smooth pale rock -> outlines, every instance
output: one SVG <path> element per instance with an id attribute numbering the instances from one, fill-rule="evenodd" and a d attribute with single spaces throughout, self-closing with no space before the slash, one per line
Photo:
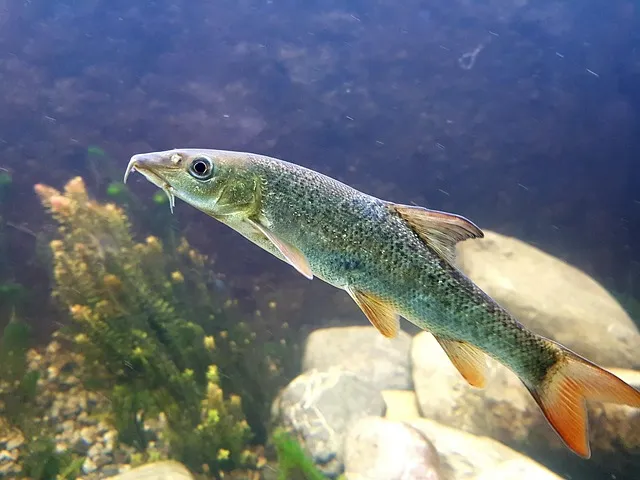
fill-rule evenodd
<path id="1" fill-rule="evenodd" d="M 422 432 L 433 444 L 440 458 L 440 467 L 443 478 L 459 480 L 474 480 L 483 475 L 487 475 L 482 480 L 492 478 L 491 472 L 498 472 L 503 468 L 512 468 L 504 465 L 517 460 L 522 476 L 514 476 L 509 480 L 518 479 L 562 480 L 560 477 L 538 463 L 495 440 L 482 436 L 477 436 L 452 428 L 442 425 L 437 422 L 426 419 L 417 419 L 409 422 L 411 426 Z M 496 476 L 496 478 L 508 478 Z"/>
<path id="2" fill-rule="evenodd" d="M 397 420 L 414 419 L 421 416 L 415 391 L 403 390 L 386 390 L 381 392 L 386 405 L 386 411 L 385 418 L 391 420 Z"/>
<path id="3" fill-rule="evenodd" d="M 348 327 L 325 328 L 316 330 L 309 335 L 306 342 L 302 364 L 304 372 L 312 369 L 325 370 L 334 366 L 340 366 L 346 370 L 356 373 L 361 380 L 369 382 L 380 390 L 387 389 L 409 390 L 413 388 L 411 376 L 410 356 L 411 338 L 407 333 L 401 331 L 397 337 L 392 339 L 385 338 L 373 326 L 354 326 Z"/>
<path id="4" fill-rule="evenodd" d="M 487 357 L 487 386 L 483 389 L 473 388 L 466 382 L 452 364 L 433 336 L 425 332 L 414 337 L 412 352 L 413 374 L 416 393 L 421 414 L 440 423 L 479 435 L 491 437 L 513 447 L 548 454 L 549 450 L 566 450 L 565 446 L 547 422 L 532 397 L 516 376 L 504 366 Z M 590 401 L 588 405 L 591 448 L 593 452 L 619 453 L 628 457 L 640 458 L 640 410 L 625 406 Z M 626 370 L 613 371 L 633 385 L 640 382 L 640 373 Z"/>
<path id="5" fill-rule="evenodd" d="M 331 478 L 335 478 L 343 471 L 344 437 L 349 427 L 358 420 L 367 416 L 379 416 L 384 413 L 385 403 L 379 391 L 368 382 L 360 380 L 356 374 L 337 367 L 325 371 L 311 370 L 295 378 L 280 394 L 274 402 L 272 409 L 275 424 L 282 426 L 296 435 L 323 473 Z"/>
<path id="6" fill-rule="evenodd" d="M 350 428 L 345 441 L 345 475 L 347 480 L 439 480 L 443 478 L 439 472 L 439 460 L 438 455 L 430 441 L 418 430 L 402 422 L 396 422 L 377 417 L 367 417 L 360 420 Z"/>
<path id="7" fill-rule="evenodd" d="M 193 476 L 185 466 L 175 461 L 162 461 L 141 466 L 115 476 L 109 478 L 113 480 L 194 480 Z"/>
<path id="8" fill-rule="evenodd" d="M 472 480 L 556 480 L 562 478 L 538 464 L 532 460 L 527 458 L 521 458 L 507 461 L 499 465 L 495 468 L 486 470 L 477 476 Z"/>
<path id="9" fill-rule="evenodd" d="M 557 341 L 604 367 L 640 368 L 640 333 L 632 320 L 621 306 L 600 284 L 578 269 L 520 240 L 485 230 L 485 238 L 458 243 L 458 261 L 461 270 L 487 293 L 507 309 L 522 323 L 535 332 Z"/>

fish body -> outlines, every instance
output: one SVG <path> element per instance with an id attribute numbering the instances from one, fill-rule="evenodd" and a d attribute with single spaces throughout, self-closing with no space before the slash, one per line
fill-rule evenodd
<path id="1" fill-rule="evenodd" d="M 168 194 L 172 207 L 177 197 L 224 223 L 270 253 L 291 265 L 308 278 L 316 277 L 348 293 L 375 327 L 385 336 L 392 337 L 398 333 L 400 316 L 433 334 L 464 378 L 473 386 L 482 387 L 485 382 L 486 354 L 513 370 L 529 390 L 552 426 L 571 449 L 583 457 L 590 456 L 584 399 L 592 399 L 640 407 L 640 393 L 613 375 L 557 343 L 531 332 L 455 267 L 455 246 L 458 241 L 482 237 L 482 231 L 470 221 L 458 215 L 381 200 L 313 170 L 278 159 L 249 153 L 201 149 L 178 149 L 133 155 L 124 178 L 133 170 L 137 170 Z"/>

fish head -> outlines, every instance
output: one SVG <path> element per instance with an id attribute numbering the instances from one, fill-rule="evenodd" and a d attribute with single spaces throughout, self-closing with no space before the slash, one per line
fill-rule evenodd
<path id="1" fill-rule="evenodd" d="M 176 197 L 215 218 L 220 218 L 232 216 L 248 217 L 260 209 L 260 178 L 250 168 L 249 154 L 217 150 L 197 149 L 175 149 L 165 151 L 136 154 L 130 160 L 124 178 L 125 183 L 131 171 L 137 171 L 146 177 L 149 181 L 163 190 L 168 195 L 172 211 Z"/>

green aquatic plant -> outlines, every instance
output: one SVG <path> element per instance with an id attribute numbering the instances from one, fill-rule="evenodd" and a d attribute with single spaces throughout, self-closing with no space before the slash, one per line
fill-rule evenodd
<path id="1" fill-rule="evenodd" d="M 72 480 L 78 477 L 81 471 L 85 458 L 74 454 L 68 450 L 61 452 L 57 451 L 55 442 L 52 437 L 39 437 L 27 443 L 20 455 L 19 461 L 22 467 L 22 473 L 26 478 L 30 478 L 36 480 L 48 480 L 52 479 L 61 480 Z"/>
<path id="2" fill-rule="evenodd" d="M 22 437 L 24 442 L 20 449 L 18 460 L 22 476 L 36 480 L 61 479 L 70 479 L 77 478 L 85 458 L 69 451 L 57 451 L 54 439 L 55 433 L 52 428 L 41 420 L 45 410 L 36 401 L 38 394 L 38 381 L 40 376 L 38 371 L 29 369 L 27 355 L 30 346 L 31 328 L 25 323 L 13 317 L 4 329 L 0 343 L 0 411 L 2 415 L 0 426 L 4 423 L 7 431 L 13 431 L 15 436 Z"/>
<path id="3" fill-rule="evenodd" d="M 158 205 L 164 205 L 168 203 L 168 198 L 164 192 L 160 191 L 161 192 L 156 192 L 154 193 L 152 198 L 154 203 Z"/>
<path id="4" fill-rule="evenodd" d="M 27 426 L 33 414 L 30 410 L 36 395 L 37 384 L 39 377 L 38 372 L 28 370 L 27 353 L 30 344 L 31 328 L 24 322 L 17 320 L 14 315 L 4 329 L 0 344 L 0 398 L 3 415 L 12 425 L 22 430 L 28 430 Z"/>
<path id="5" fill-rule="evenodd" d="M 26 288 L 21 284 L 11 281 L 0 283 L 0 305 L 2 305 L 4 309 L 9 308 L 14 309 L 23 303 L 28 297 Z"/>
<path id="6" fill-rule="evenodd" d="M 159 238 L 151 236 L 140 242 L 133 240 L 129 220 L 122 209 L 113 204 L 102 204 L 88 197 L 83 180 L 78 177 L 68 182 L 63 192 L 38 184 L 36 190 L 43 204 L 59 224 L 59 238 L 51 242 L 55 298 L 70 311 L 72 322 L 65 331 L 73 346 L 85 356 L 87 369 L 85 384 L 104 391 L 112 403 L 111 420 L 118 430 L 120 440 L 145 452 L 151 440 L 145 428 L 145 420 L 162 417 L 167 420 L 164 436 L 170 445 L 169 456 L 182 461 L 195 471 L 205 471 L 217 477 L 223 472 L 252 464 L 255 460 L 247 449 L 252 433 L 266 427 L 270 399 L 286 380 L 282 359 L 287 345 L 266 329 L 260 330 L 258 319 L 250 324 L 238 311 L 236 303 L 221 293 L 212 280 L 207 259 L 182 239 L 174 246 L 166 246 Z"/>
<path id="7" fill-rule="evenodd" d="M 291 435 L 282 428 L 277 428 L 272 435 L 272 442 L 276 450 L 278 465 L 278 480 L 325 480 L 328 478 L 319 471 L 300 445 Z"/>
<path id="8" fill-rule="evenodd" d="M 4 317 L 8 315 L 17 308 L 20 308 L 26 298 L 26 290 L 24 286 L 14 281 L 15 275 L 15 269 L 11 262 L 11 256 L 9 253 L 9 235 L 8 230 L 11 224 L 6 221 L 6 215 L 8 207 L 6 201 L 9 197 L 10 192 L 13 181 L 11 174 L 7 171 L 0 169 L 0 315 Z"/>
<path id="9" fill-rule="evenodd" d="M 102 157 L 106 156 L 106 154 L 105 150 L 98 146 L 94 145 L 91 145 L 87 147 L 87 154 Z"/>
<path id="10" fill-rule="evenodd" d="M 7 171 L 0 171 L 0 203 L 4 200 L 7 193 L 12 186 L 13 180 L 11 174 Z"/>
<path id="11" fill-rule="evenodd" d="M 111 182 L 107 187 L 106 192 L 109 197 L 115 198 L 119 198 L 123 197 L 126 193 L 126 187 L 123 183 L 119 182 Z"/>

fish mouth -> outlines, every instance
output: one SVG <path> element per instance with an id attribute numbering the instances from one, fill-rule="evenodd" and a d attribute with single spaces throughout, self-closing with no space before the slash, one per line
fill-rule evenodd
<path id="1" fill-rule="evenodd" d="M 171 213 L 173 213 L 175 205 L 175 190 L 167 180 L 165 179 L 153 169 L 154 164 L 157 166 L 159 162 L 158 158 L 152 154 L 137 154 L 132 156 L 125 171 L 123 182 L 126 183 L 131 172 L 137 171 L 147 178 L 150 182 L 164 191 L 168 198 Z"/>

